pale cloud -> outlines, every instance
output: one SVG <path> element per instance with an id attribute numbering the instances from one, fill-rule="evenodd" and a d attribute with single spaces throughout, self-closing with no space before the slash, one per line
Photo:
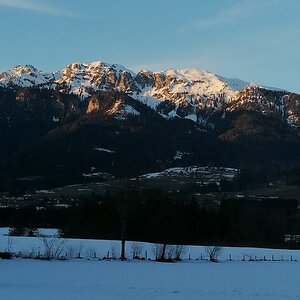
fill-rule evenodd
<path id="1" fill-rule="evenodd" d="M 250 0 L 252 1 L 246 1 L 238 2 L 231 7 L 225 8 L 216 12 L 216 14 L 210 17 L 197 20 L 189 24 L 186 29 L 203 29 L 213 27 L 217 27 L 242 21 L 250 18 L 261 11 L 262 11 L 272 3 L 269 0 L 261 1 Z"/>
<path id="2" fill-rule="evenodd" d="M 42 0 L 0 0 L 0 6 L 3 6 L 15 9 L 19 9 L 31 11 L 41 13 L 59 16 L 73 16 L 75 15 L 71 12 L 50 4 L 49 2 Z"/>
<path id="3" fill-rule="evenodd" d="M 283 5 L 283 0 L 242 0 L 244 1 L 237 0 L 233 5 L 228 7 L 217 10 L 212 15 L 187 22 L 185 25 L 178 29 L 178 33 L 185 34 L 192 31 L 196 30 L 200 30 L 214 28 L 220 28 L 223 26 L 233 25 L 237 25 L 240 23 L 251 20 L 253 18 L 258 17 L 262 18 L 264 15 L 269 13 L 273 11 L 283 10 L 283 13 L 287 11 L 295 12 L 300 10 L 300 0 L 285 0 Z"/>

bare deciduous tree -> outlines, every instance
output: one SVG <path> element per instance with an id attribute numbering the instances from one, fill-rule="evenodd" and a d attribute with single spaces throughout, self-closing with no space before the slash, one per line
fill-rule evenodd
<path id="1" fill-rule="evenodd" d="M 113 243 L 112 242 L 110 249 L 111 258 L 113 259 L 117 259 L 118 255 L 118 253 L 119 249 L 117 244 Z"/>
<path id="2" fill-rule="evenodd" d="M 177 261 L 181 260 L 182 257 L 186 250 L 186 247 L 182 245 L 178 245 L 174 246 L 165 244 L 155 244 L 153 248 L 153 252 L 156 258 L 156 260 L 163 261 Z"/>
<path id="3" fill-rule="evenodd" d="M 142 243 L 134 242 L 131 245 L 131 253 L 133 258 L 140 258 L 143 250 L 143 245 Z"/>
<path id="4" fill-rule="evenodd" d="M 154 255 L 156 260 L 159 261 L 166 261 L 166 259 L 171 259 L 170 256 L 171 255 L 172 257 L 172 249 L 166 244 L 154 244 L 152 248 L 152 252 Z"/>
<path id="5" fill-rule="evenodd" d="M 63 248 L 66 242 L 66 240 L 56 236 L 48 238 L 44 236 L 40 236 L 39 238 L 42 242 L 44 249 L 44 258 L 49 260 L 54 259 L 58 259 L 61 254 L 63 250 Z"/>
<path id="6" fill-rule="evenodd" d="M 76 251 L 76 247 L 73 245 L 68 245 L 66 249 L 66 257 L 67 259 L 71 259 L 75 258 L 78 252 Z"/>
<path id="7" fill-rule="evenodd" d="M 218 257 L 222 251 L 224 249 L 220 246 L 207 246 L 206 248 L 205 246 L 205 251 L 209 257 L 209 260 L 212 262 L 216 262 L 218 261 Z"/>
<path id="8" fill-rule="evenodd" d="M 84 247 L 82 243 L 77 243 L 79 244 L 69 244 L 67 245 L 65 251 L 66 249 L 66 258 L 69 259 L 77 258 L 79 259 L 81 258 L 83 253 Z"/>
<path id="9" fill-rule="evenodd" d="M 11 253 L 12 251 L 12 238 L 9 234 L 7 237 L 7 248 L 6 246 L 5 251 Z"/>
<path id="10" fill-rule="evenodd" d="M 96 257 L 96 249 L 93 247 L 88 247 L 90 248 L 86 248 L 85 254 L 85 258 L 90 259 L 95 259 Z"/>
<path id="11" fill-rule="evenodd" d="M 156 260 L 159 260 L 160 259 L 162 255 L 162 251 L 163 245 L 161 244 L 154 244 L 152 247 L 152 252 Z"/>
<path id="12" fill-rule="evenodd" d="M 182 258 L 182 257 L 186 252 L 186 247 L 183 245 L 176 245 L 174 248 L 174 258 L 176 261 L 180 261 Z"/>

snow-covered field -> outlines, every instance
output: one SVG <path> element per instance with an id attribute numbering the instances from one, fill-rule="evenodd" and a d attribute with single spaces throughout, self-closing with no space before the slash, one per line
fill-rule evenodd
<path id="1" fill-rule="evenodd" d="M 107 252 L 113 249 L 118 252 L 120 243 L 116 241 L 82 240 L 69 239 L 65 244 L 66 249 L 71 246 L 81 250 L 83 259 L 59 260 L 48 261 L 24 259 L 0 260 L 0 299 L 11 300 L 29 299 L 34 300 L 40 299 L 49 300 L 55 299 L 60 300 L 129 299 L 165 299 L 203 299 L 207 300 L 226 299 L 300 299 L 300 251 L 246 248 L 224 248 L 219 263 L 212 263 L 200 259 L 201 255 L 205 256 L 204 247 L 187 247 L 183 261 L 178 263 L 162 263 L 150 261 L 139 261 L 130 259 L 124 262 L 111 260 L 98 260 L 105 256 Z M 5 250 L 9 244 L 13 252 L 24 251 L 43 251 L 43 243 L 39 238 L 17 237 L 10 238 L 4 235 L 7 229 L 0 229 L 0 251 Z M 153 245 L 142 242 L 143 252 L 147 251 L 149 257 L 153 257 L 152 249 Z M 275 261 L 247 261 L 251 258 L 271 260 L 272 254 Z M 130 256 L 132 243 L 128 241 L 126 250 L 129 258 Z M 91 253 L 91 248 L 96 254 L 97 259 L 87 259 Z M 49 235 L 56 231 L 43 231 Z M 228 261 L 229 254 L 234 261 Z M 240 260 L 246 255 L 246 261 Z M 292 255 L 293 261 L 289 261 Z"/>
<path id="2" fill-rule="evenodd" d="M 216 264 L 204 261 L 177 263 L 165 263 L 130 261 L 125 262 L 113 261 L 90 261 L 84 260 L 56 261 L 21 260 L 16 259 L 9 261 L 0 260 L 0 289 L 1 299 L 10 300 L 28 299 L 33 300 L 50 300 L 54 299 L 61 300 L 131 299 L 162 299 L 166 300 L 177 299 L 204 299 L 208 300 L 223 299 L 300 299 L 300 289 L 299 285 L 300 265 L 294 262 L 224 262 Z"/>

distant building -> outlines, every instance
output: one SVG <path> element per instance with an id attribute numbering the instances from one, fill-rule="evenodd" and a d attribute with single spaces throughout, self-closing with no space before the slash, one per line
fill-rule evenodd
<path id="1" fill-rule="evenodd" d="M 300 242 L 300 234 L 298 235 L 289 234 L 285 234 L 285 243 L 291 243 L 289 242 L 298 243 Z"/>

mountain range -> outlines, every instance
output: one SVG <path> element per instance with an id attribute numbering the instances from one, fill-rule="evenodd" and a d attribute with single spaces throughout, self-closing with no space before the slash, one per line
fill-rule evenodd
<path id="1" fill-rule="evenodd" d="M 56 72 L 43 72 L 29 65 L 15 67 L 0 74 L 0 88 L 35 88 L 55 90 L 65 94 L 77 95 L 82 101 L 87 100 L 89 104 L 87 112 L 99 109 L 99 103 L 90 97 L 96 92 L 103 91 L 120 91 L 156 110 L 161 115 L 167 118 L 177 117 L 190 119 L 198 123 L 205 122 L 200 112 L 204 110 L 230 112 L 244 108 L 248 110 L 257 111 L 267 115 L 279 116 L 291 126 L 300 126 L 300 116 L 299 95 L 279 89 L 269 88 L 235 79 L 230 79 L 197 69 L 168 70 L 161 72 L 154 72 L 143 70 L 136 74 L 120 65 L 103 63 L 99 61 L 86 64 L 82 63 L 73 63 Z M 128 114 L 134 114 L 138 112 L 128 107 Z M 119 111 L 117 103 L 115 109 Z"/>
<path id="2" fill-rule="evenodd" d="M 47 178 L 47 183 L 59 184 L 81 180 L 83 174 L 108 172 L 118 176 L 132 176 L 146 172 L 179 165 L 221 165 L 243 168 L 263 167 L 274 170 L 291 170 L 300 167 L 300 95 L 280 89 L 266 87 L 236 79 L 230 79 L 199 69 L 170 70 L 155 72 L 145 70 L 135 73 L 120 65 L 100 62 L 74 63 L 54 72 L 44 72 L 29 65 L 15 67 L 0 74 L 0 168 L 3 190 L 13 182 L 38 178 Z"/>

